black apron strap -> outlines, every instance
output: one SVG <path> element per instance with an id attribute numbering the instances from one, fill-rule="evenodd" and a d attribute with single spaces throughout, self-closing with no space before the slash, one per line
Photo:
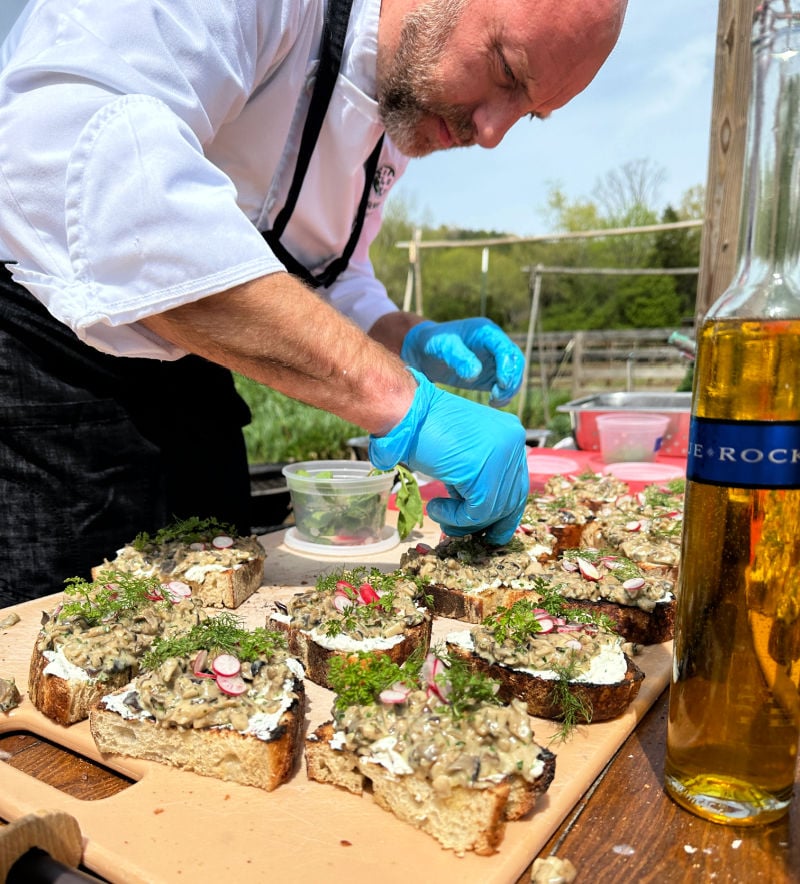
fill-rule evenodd
<path id="1" fill-rule="evenodd" d="M 278 214 L 271 230 L 262 232 L 262 236 L 290 273 L 299 277 L 313 288 L 331 285 L 348 264 L 362 230 L 369 196 L 383 143 L 383 135 L 364 165 L 364 188 L 349 239 L 341 256 L 332 262 L 319 274 L 313 274 L 290 253 L 280 241 L 296 205 L 338 76 L 351 8 L 353 0 L 330 0 L 323 30 L 323 38 L 317 74 L 308 113 L 301 138 L 297 162 L 285 205 Z"/>

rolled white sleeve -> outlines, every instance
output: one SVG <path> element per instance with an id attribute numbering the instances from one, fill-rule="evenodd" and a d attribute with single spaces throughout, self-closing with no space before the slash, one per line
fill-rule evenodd
<path id="1" fill-rule="evenodd" d="M 50 3 L 35 11 L 0 83 L 0 234 L 14 276 L 84 341 L 103 351 L 121 355 L 175 358 L 183 354 L 137 325 L 137 320 L 283 268 L 239 205 L 232 180 L 204 156 L 203 145 L 229 117 L 238 113 L 265 68 L 258 51 L 274 52 L 267 39 L 257 48 L 254 34 L 265 32 L 255 2 L 200 4 L 179 0 L 166 4 L 119 0 L 115 14 L 91 16 L 94 0 L 78 4 Z M 231 36 L 249 27 L 254 37 L 234 41 Z M 134 15 L 137 22 L 128 35 L 121 33 Z"/>

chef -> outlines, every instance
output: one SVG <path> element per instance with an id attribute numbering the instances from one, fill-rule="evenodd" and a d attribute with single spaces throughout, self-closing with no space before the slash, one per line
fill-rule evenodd
<path id="1" fill-rule="evenodd" d="M 215 515 L 246 530 L 249 478 L 241 428 L 250 415 L 232 385 L 233 370 L 368 430 L 372 464 L 388 470 L 400 461 L 445 483 L 451 496 L 429 502 L 428 513 L 451 536 L 484 531 L 490 542 L 505 543 L 518 525 L 528 488 L 523 429 L 516 417 L 443 390 L 438 384 L 489 391 L 491 405 L 504 405 L 517 393 L 522 379 L 523 355 L 497 326 L 482 317 L 436 324 L 396 309 L 373 272 L 368 256 L 387 196 L 411 157 L 458 146 L 494 147 L 521 117 L 546 117 L 589 84 L 616 41 L 626 0 L 66 0 L 31 0 L 3 48 L 0 87 L 0 258 L 7 267 L 1 285 L 0 489 L 4 546 L 0 603 L 57 590 L 142 530 L 154 530 L 174 517 Z"/>

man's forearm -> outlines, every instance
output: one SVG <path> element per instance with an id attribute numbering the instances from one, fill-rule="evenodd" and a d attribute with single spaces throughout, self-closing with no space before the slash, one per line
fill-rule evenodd
<path id="1" fill-rule="evenodd" d="M 147 328 L 177 346 L 225 366 L 292 397 L 332 413 L 375 434 L 385 433 L 402 419 L 412 402 L 417 384 L 397 356 L 367 335 L 290 275 L 281 273 L 257 279 L 229 290 L 142 320 Z"/>

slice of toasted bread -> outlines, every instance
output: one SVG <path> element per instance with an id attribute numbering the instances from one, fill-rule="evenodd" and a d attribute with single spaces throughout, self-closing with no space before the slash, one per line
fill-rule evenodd
<path id="1" fill-rule="evenodd" d="M 478 671 L 500 683 L 498 697 L 507 702 L 516 697 L 526 704 L 529 714 L 538 717 L 550 719 L 563 719 L 565 712 L 563 700 L 555 689 L 556 681 L 552 678 L 546 678 L 496 662 L 490 663 L 475 652 L 455 643 L 447 642 L 448 650 L 463 660 L 474 671 Z M 610 683 L 599 683 L 572 681 L 568 682 L 568 691 L 576 700 L 576 722 L 598 722 L 616 718 L 626 710 L 638 694 L 644 674 L 626 654 L 626 669 L 623 679 Z"/>
<path id="2" fill-rule="evenodd" d="M 469 536 L 462 538 L 446 538 L 434 548 L 421 544 L 401 554 L 400 569 L 409 575 L 427 580 L 427 587 L 433 598 L 433 608 L 436 615 L 473 623 L 480 623 L 500 607 L 504 607 L 529 594 L 541 569 L 535 555 L 531 555 L 517 538 L 504 547 L 491 547 L 477 539 Z"/>
<path id="3" fill-rule="evenodd" d="M 183 728 L 161 727 L 152 719 L 127 719 L 104 707 L 102 699 L 91 709 L 89 719 L 91 733 L 102 754 L 116 754 L 163 763 L 202 775 L 252 786 L 271 791 L 291 778 L 302 747 L 301 731 L 304 719 L 303 710 L 304 706 L 302 683 L 297 682 L 295 688 L 301 697 L 282 713 L 276 726 L 267 739 L 222 728 Z M 128 688 L 117 693 L 124 696 Z"/>
<path id="4" fill-rule="evenodd" d="M 587 547 L 565 551 L 557 562 L 547 563 L 541 566 L 541 577 L 561 596 L 566 608 L 584 610 L 595 617 L 606 616 L 613 624 L 614 630 L 628 641 L 638 644 L 653 644 L 668 641 L 673 637 L 675 606 L 675 584 L 668 576 L 642 568 L 638 563 L 610 551 Z"/>
<path id="5" fill-rule="evenodd" d="M 203 601 L 206 606 L 235 609 L 254 593 L 262 583 L 266 552 L 256 536 L 239 536 L 228 526 L 209 520 L 188 519 L 163 529 L 154 536 L 142 535 L 118 550 L 116 557 L 92 569 L 93 579 L 99 579 L 103 571 L 113 569 L 146 576 L 156 576 L 164 582 L 175 580 L 186 582 Z"/>
<path id="6" fill-rule="evenodd" d="M 117 609 L 104 610 L 93 617 L 92 604 L 102 596 L 113 596 L 115 584 L 81 584 L 91 600 L 83 603 L 83 610 L 72 613 L 62 605 L 46 616 L 32 651 L 28 680 L 28 693 L 35 707 L 52 720 L 65 726 L 86 719 L 90 708 L 102 695 L 126 684 L 138 671 L 141 659 L 156 638 L 190 628 L 203 617 L 201 601 L 190 597 L 171 600 L 143 596 L 141 603 Z M 128 585 L 146 593 L 160 586 L 156 579 L 131 578 Z M 67 602 L 74 597 L 64 595 Z"/>
<path id="7" fill-rule="evenodd" d="M 375 803 L 405 822 L 431 835 L 444 847 L 461 855 L 470 850 L 483 856 L 495 853 L 504 836 L 506 821 L 518 819 L 533 809 L 539 796 L 547 790 L 555 774 L 555 756 L 547 750 L 541 749 L 543 765 L 542 773 L 532 782 L 527 782 L 520 777 L 508 777 L 486 788 L 454 787 L 446 794 L 436 789 L 431 780 L 415 775 L 395 775 L 381 765 L 344 748 L 334 748 L 331 744 L 335 734 L 333 723 L 327 722 L 317 728 L 306 741 L 305 757 L 308 778 L 360 794 L 370 784 Z"/>
<path id="8" fill-rule="evenodd" d="M 227 615 L 207 618 L 185 633 L 155 643 L 138 676 L 122 689 L 103 696 L 90 711 L 90 730 L 100 751 L 156 761 L 205 775 L 271 790 L 287 780 L 302 749 L 301 728 L 304 720 L 305 698 L 302 664 L 286 655 L 282 636 L 274 632 L 244 630 Z"/>
<path id="9" fill-rule="evenodd" d="M 384 655 L 399 666 L 415 652 L 423 658 L 430 644 L 432 620 L 425 588 L 399 570 L 384 573 L 374 567 L 357 567 L 352 569 L 340 568 L 318 578 L 315 588 L 296 594 L 286 602 L 276 603 L 276 609 L 267 618 L 267 628 L 282 630 L 287 637 L 289 652 L 304 664 L 306 678 L 327 688 L 331 688 L 327 670 L 333 657 L 345 658 L 362 650 Z"/>

